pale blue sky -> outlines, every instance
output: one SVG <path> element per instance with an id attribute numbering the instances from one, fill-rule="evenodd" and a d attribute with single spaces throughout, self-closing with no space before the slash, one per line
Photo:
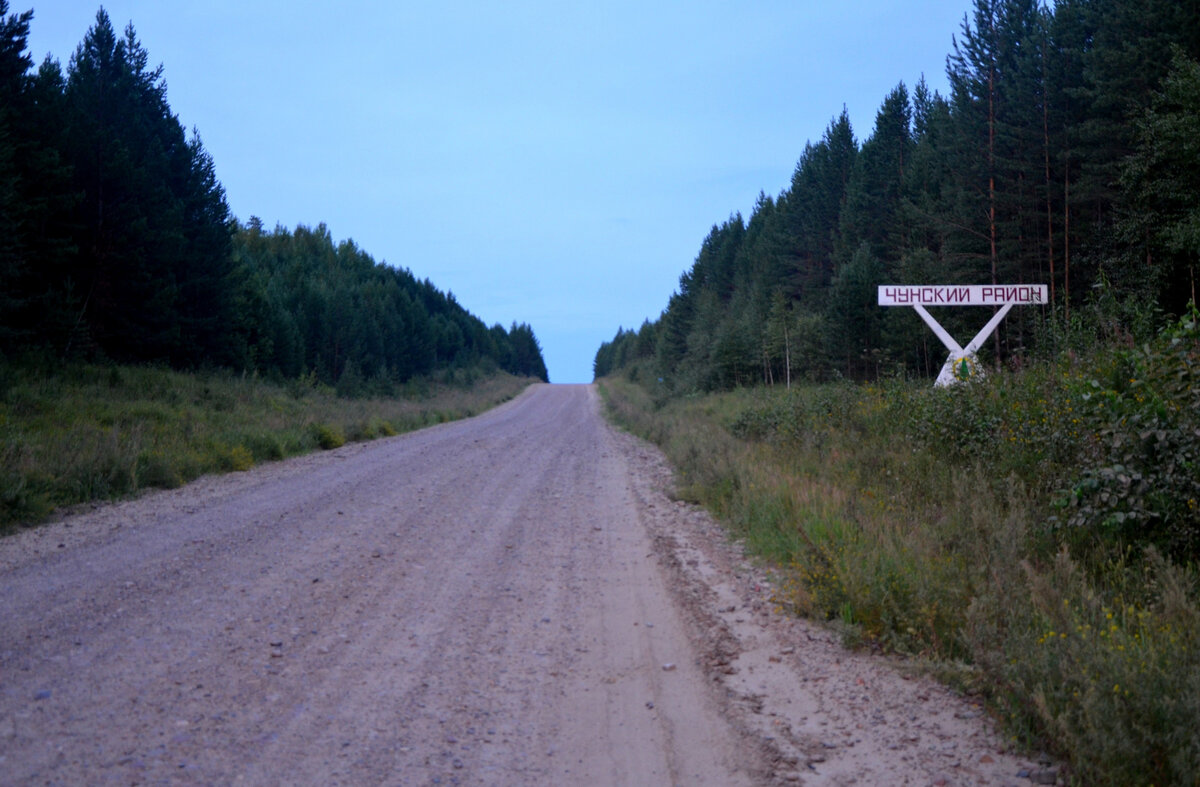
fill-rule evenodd
<path id="1" fill-rule="evenodd" d="M 529 322 L 534 328 L 554 382 L 589 382 L 595 349 L 617 331 L 657 317 L 712 226 L 738 210 L 748 216 L 760 190 L 773 196 L 786 187 L 806 141 L 816 140 L 845 105 L 859 140 L 869 135 L 883 97 L 901 80 L 911 88 L 922 75 L 945 94 L 945 58 L 971 0 L 794 0 L 667 2 L 652 0 L 575 3 L 558 0 L 388 2 L 363 0 L 317 3 L 300 0 L 111 0 L 103 4 L 118 31 L 131 21 L 154 64 L 164 65 L 170 104 L 186 128 L 197 127 L 238 218 L 260 217 L 267 226 L 326 223 L 335 240 L 351 238 L 376 259 L 406 267 L 454 296 L 487 323 Z M 48 52 L 65 65 L 101 6 L 94 0 L 10 0 L 10 13 L 34 8 L 29 50 L 39 64 Z"/>

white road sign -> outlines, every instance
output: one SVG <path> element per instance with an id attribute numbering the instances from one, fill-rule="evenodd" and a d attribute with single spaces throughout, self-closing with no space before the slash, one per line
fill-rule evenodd
<path id="1" fill-rule="evenodd" d="M 1047 285 L 880 285 L 878 289 L 878 304 L 884 306 L 999 306 L 1008 304 L 1021 305 L 1044 304 L 1048 302 Z"/>
<path id="2" fill-rule="evenodd" d="M 1048 303 L 1047 284 L 1029 285 L 879 285 L 878 290 L 878 302 L 880 306 L 911 306 L 949 350 L 949 355 L 934 385 L 946 386 L 981 375 L 984 368 L 979 364 L 976 352 L 1004 318 L 1014 305 L 1034 305 Z M 925 310 L 925 306 L 1001 306 L 988 322 L 964 348 Z"/>

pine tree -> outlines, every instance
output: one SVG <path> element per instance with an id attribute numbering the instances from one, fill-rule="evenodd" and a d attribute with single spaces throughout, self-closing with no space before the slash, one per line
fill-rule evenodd
<path id="1" fill-rule="evenodd" d="M 869 244 L 864 241 L 848 263 L 839 270 L 831 288 L 827 322 L 832 341 L 842 361 L 844 375 L 853 378 L 872 378 L 878 375 L 882 342 L 882 327 L 884 316 L 876 304 L 878 287 L 886 281 L 884 265 L 872 254 Z"/>
<path id="2" fill-rule="evenodd" d="M 67 127 L 66 154 L 74 164 L 76 186 L 83 196 L 77 212 L 79 257 L 70 276 L 79 286 L 87 323 L 106 352 L 121 360 L 163 359 L 188 365 L 207 360 L 228 362 L 225 329 L 231 322 L 232 289 L 228 210 L 211 161 L 194 135 L 190 143 L 167 103 L 162 67 L 149 68 L 149 57 L 130 24 L 119 38 L 103 9 L 70 61 L 66 87 Z"/>
<path id="3" fill-rule="evenodd" d="M 181 231 L 184 242 L 174 267 L 175 277 L 179 285 L 178 316 L 181 334 L 180 350 L 176 356 L 177 363 L 195 365 L 205 362 L 236 366 L 237 360 L 231 351 L 234 334 L 231 328 L 237 318 L 234 308 L 238 294 L 238 273 L 232 257 L 232 234 L 234 223 L 226 202 L 224 189 L 217 179 L 213 160 L 203 146 L 196 130 L 173 164 L 175 169 L 174 188 L 181 212 Z"/>
<path id="4" fill-rule="evenodd" d="M 7 17 L 8 2 L 0 2 L 0 335 L 7 347 L 58 345 L 56 328 L 67 319 L 63 312 L 62 273 L 74 251 L 69 232 L 69 218 L 75 199 L 70 179 L 71 168 L 64 163 L 57 148 L 63 124 L 61 74 L 53 60 L 31 73 L 32 62 L 25 50 L 32 11 Z"/>
<path id="5" fill-rule="evenodd" d="M 1127 207 L 1121 181 L 1123 162 L 1136 152 L 1138 123 L 1171 68 L 1171 53 L 1176 46 L 1193 59 L 1200 57 L 1200 7 L 1195 0 L 1148 0 L 1136 4 L 1123 0 L 1092 0 L 1083 4 L 1079 18 L 1083 50 L 1079 57 L 1085 78 L 1075 94 L 1085 110 L 1076 135 L 1081 174 L 1074 190 L 1081 220 L 1089 222 L 1089 232 L 1081 244 L 1088 263 L 1087 275 L 1104 277 L 1119 288 L 1139 292 L 1144 298 L 1155 298 L 1157 273 L 1151 245 L 1144 240 L 1136 246 L 1143 253 L 1139 260 L 1128 254 L 1112 254 L 1114 243 L 1120 242 L 1118 221 Z M 1129 245 L 1123 251 L 1135 251 Z"/>
<path id="6" fill-rule="evenodd" d="M 975 0 L 973 22 L 964 17 L 960 38 L 954 38 L 953 53 L 948 59 L 947 71 L 951 86 L 958 154 L 953 165 L 959 185 L 952 223 L 961 231 L 956 249 L 962 258 L 981 257 L 986 260 L 985 281 L 995 284 L 999 278 L 999 244 L 997 220 L 997 122 L 1000 70 L 999 31 L 1001 16 L 1001 0 Z"/>
<path id="7" fill-rule="evenodd" d="M 844 109 L 840 116 L 833 120 L 820 143 L 807 145 L 798 163 L 786 198 L 780 210 L 784 245 L 790 270 L 787 285 L 789 297 L 806 302 L 819 302 L 833 275 L 835 260 L 834 254 L 839 245 L 840 217 L 858 149 L 847 113 Z"/>
<path id="8" fill-rule="evenodd" d="M 515 321 L 509 331 L 509 342 L 512 349 L 512 362 L 507 370 L 517 375 L 533 377 L 549 383 L 548 374 L 543 360 L 540 346 L 531 327 L 523 323 L 518 325 Z"/>
<path id="9" fill-rule="evenodd" d="M 858 152 L 846 195 L 839 228 L 841 250 L 837 255 L 846 262 L 863 242 L 868 243 L 874 255 L 893 265 L 900 259 L 908 244 L 906 223 L 902 219 L 902 207 L 905 195 L 905 170 L 912 156 L 911 107 L 906 87 L 902 82 L 887 97 L 877 114 L 874 132 Z"/>
<path id="10" fill-rule="evenodd" d="M 907 228 L 908 246 L 913 249 L 925 249 L 938 256 L 944 255 L 948 235 L 957 230 L 944 218 L 949 215 L 955 189 L 955 180 L 951 171 L 955 149 L 953 145 L 953 122 L 948 101 L 936 92 L 930 92 L 923 76 L 913 91 L 913 124 L 914 144 L 906 171 L 901 216 Z"/>
<path id="11" fill-rule="evenodd" d="M 1200 64 L 1176 47 L 1171 69 L 1148 109 L 1136 125 L 1134 136 L 1135 150 L 1124 162 L 1120 183 L 1126 188 L 1128 209 L 1118 226 L 1126 245 L 1139 252 L 1136 256 L 1150 261 L 1145 278 L 1155 300 L 1171 312 L 1179 313 L 1188 301 L 1197 302 L 1196 272 L 1200 256 L 1200 123 Z"/>
<path id="12" fill-rule="evenodd" d="M 0 338 L 5 346 L 11 347 L 14 340 L 22 335 L 31 293 L 28 286 L 29 263 L 26 253 L 23 223 L 24 206 L 21 193 L 22 186 L 18 165 L 21 143 L 15 115 L 25 105 L 27 73 L 32 63 L 25 50 L 32 11 L 8 17 L 8 0 L 0 0 Z"/>

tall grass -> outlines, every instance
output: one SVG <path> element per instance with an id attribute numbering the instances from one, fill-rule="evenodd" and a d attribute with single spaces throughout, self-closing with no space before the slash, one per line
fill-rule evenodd
<path id="1" fill-rule="evenodd" d="M 331 389 L 301 380 L 279 385 L 222 371 L 190 374 L 149 367 L 70 365 L 50 370 L 7 366 L 0 369 L 0 532 L 38 521 L 60 505 L 126 496 L 151 487 L 175 487 L 206 473 L 242 471 L 256 464 L 355 441 L 387 436 L 478 413 L 516 395 L 532 381 L 501 373 L 485 377 L 461 372 L 413 381 L 390 397 L 344 398 Z"/>
<path id="2" fill-rule="evenodd" d="M 1200 411 L 1200 335 L 1194 317 L 1149 345 L 1046 361 L 963 388 L 930 391 L 927 383 L 837 384 L 784 391 L 759 389 L 690 399 L 663 399 L 623 379 L 605 380 L 605 397 L 616 420 L 661 445 L 679 470 L 681 495 L 712 507 L 756 550 L 785 570 L 778 603 L 798 613 L 837 621 L 852 642 L 866 642 L 926 659 L 946 679 L 987 697 L 1017 740 L 1067 757 L 1080 784 L 1200 784 L 1200 595 L 1197 590 Z"/>

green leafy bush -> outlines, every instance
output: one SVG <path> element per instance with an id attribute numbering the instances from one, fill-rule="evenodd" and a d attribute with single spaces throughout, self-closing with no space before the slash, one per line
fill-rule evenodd
<path id="1" fill-rule="evenodd" d="M 1183 562 L 1200 562 L 1200 370 L 1200 321 L 1195 311 L 1152 343 L 1117 353 L 1109 362 L 1107 380 L 1098 374 L 1090 380 L 1090 389 L 1082 395 L 1084 416 L 1095 429 L 1102 451 L 1095 461 L 1088 463 L 1067 492 L 1059 498 L 1060 515 L 1051 519 L 1051 526 L 1061 530 L 1063 539 L 1079 552 L 1089 552 L 1098 545 L 1108 548 L 1155 546 L 1172 559 Z"/>
<path id="2" fill-rule="evenodd" d="M 329 450 L 339 448 L 345 444 L 346 439 L 341 429 L 327 424 L 314 424 L 312 429 L 314 437 L 319 447 L 324 450 Z"/>
<path id="3" fill-rule="evenodd" d="M 870 385 L 831 384 L 660 401 L 629 382 L 608 377 L 603 384 L 609 407 L 626 423 L 665 448 L 688 498 L 709 505 L 754 550 L 782 567 L 778 603 L 799 613 L 836 622 L 849 643 L 866 642 L 930 659 L 940 676 L 987 697 L 1013 734 L 1030 747 L 1050 750 L 1068 759 L 1073 777 L 1083 784 L 1195 784 L 1200 776 L 1200 585 L 1197 512 L 1200 393 L 1197 319 L 1194 313 L 1146 345 L 1101 344 L 1040 361 L 947 391 L 894 379 Z"/>

